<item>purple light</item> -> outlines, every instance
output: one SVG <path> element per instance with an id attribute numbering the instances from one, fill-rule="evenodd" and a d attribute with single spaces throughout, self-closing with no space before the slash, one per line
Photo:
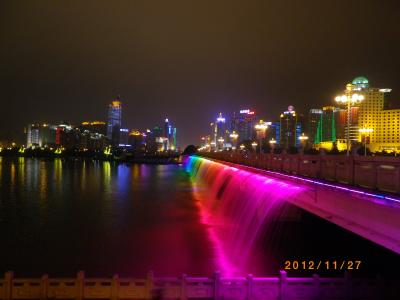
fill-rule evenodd
<path id="1" fill-rule="evenodd" d="M 214 250 L 215 262 L 224 276 L 242 275 L 246 274 L 256 266 L 262 265 L 253 256 L 254 247 L 263 230 L 267 229 L 273 216 L 284 212 L 283 207 L 287 204 L 285 200 L 301 192 L 303 188 L 276 178 L 267 178 L 262 175 L 212 161 L 197 157 L 191 157 L 185 161 L 186 169 L 194 179 L 193 184 L 202 223 L 206 225 L 209 238 Z"/>

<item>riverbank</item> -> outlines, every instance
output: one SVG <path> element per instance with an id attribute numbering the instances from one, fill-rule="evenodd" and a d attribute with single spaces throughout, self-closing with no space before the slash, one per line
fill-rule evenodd
<path id="1" fill-rule="evenodd" d="M 87 151 L 89 150 L 73 150 L 65 149 L 61 151 L 46 149 L 35 149 L 14 148 L 10 149 L 3 149 L 0 152 L 0 157 L 18 157 L 35 158 L 52 159 L 61 158 L 67 160 L 83 160 L 90 159 L 88 160 L 111 161 L 127 163 L 152 164 L 178 164 L 182 162 L 182 159 L 180 153 L 137 153 L 124 151 L 118 149 L 112 152 L 108 152 L 97 150 Z"/>

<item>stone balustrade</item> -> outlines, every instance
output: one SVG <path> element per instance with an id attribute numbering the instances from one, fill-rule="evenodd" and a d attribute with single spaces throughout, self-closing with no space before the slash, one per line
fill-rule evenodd
<path id="1" fill-rule="evenodd" d="M 76 278 L 49 278 L 46 274 L 40 278 L 14 278 L 13 272 L 7 272 L 0 282 L 0 299 L 8 300 L 13 299 L 149 299 L 211 299 L 220 300 L 225 299 L 272 300 L 316 299 L 320 300 L 327 299 L 397 299 L 400 291 L 398 281 L 386 281 L 378 278 L 374 279 L 360 279 L 352 278 L 347 275 L 341 278 L 321 278 L 316 275 L 310 278 L 288 278 L 286 272 L 280 271 L 280 277 L 258 278 L 253 276 L 228 278 L 222 277 L 217 271 L 213 277 L 191 277 L 184 275 L 178 278 L 154 277 L 151 271 L 145 279 L 121 278 L 116 275 L 111 278 L 86 278 L 83 272 L 79 272 Z"/>
<path id="2" fill-rule="evenodd" d="M 284 154 L 256 153 L 247 153 L 239 151 L 227 151 L 225 152 L 201 152 L 199 155 L 228 162 L 269 170 L 288 173 L 340 183 L 352 185 L 379 191 L 393 193 L 400 193 L 400 158 L 396 157 L 368 156 L 322 155 Z"/>

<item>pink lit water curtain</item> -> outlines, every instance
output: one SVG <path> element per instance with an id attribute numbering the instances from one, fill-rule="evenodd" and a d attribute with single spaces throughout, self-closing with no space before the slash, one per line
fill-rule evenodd
<path id="1" fill-rule="evenodd" d="M 277 214 L 284 213 L 285 199 L 293 197 L 303 189 L 296 185 L 285 182 L 281 180 L 250 172 L 199 157 L 191 156 L 185 161 L 185 168 L 191 175 L 193 179 L 195 194 L 198 204 L 202 221 L 207 227 L 210 240 L 213 245 L 217 265 L 225 276 L 236 275 L 246 275 L 251 264 L 256 264 L 253 251 L 259 237 L 270 225 L 269 220 L 276 219 Z"/>

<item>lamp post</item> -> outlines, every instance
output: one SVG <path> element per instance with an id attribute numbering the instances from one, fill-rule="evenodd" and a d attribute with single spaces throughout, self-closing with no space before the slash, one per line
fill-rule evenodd
<path id="1" fill-rule="evenodd" d="M 305 145 L 308 139 L 308 135 L 307 137 L 303 132 L 302 134 L 299 138 L 301 144 L 302 154 L 304 151 Z"/>
<path id="2" fill-rule="evenodd" d="M 274 149 L 277 142 L 273 137 L 269 142 L 271 147 L 271 153 L 273 154 L 274 153 Z"/>
<path id="3" fill-rule="evenodd" d="M 255 128 L 257 132 L 259 137 L 260 153 L 262 152 L 262 138 L 265 137 L 265 133 L 268 128 L 269 125 L 271 125 L 271 122 L 265 122 L 262 120 L 260 120 L 258 124 L 255 125 Z"/>
<path id="4" fill-rule="evenodd" d="M 257 143 L 256 142 L 252 142 L 252 144 L 251 144 L 253 148 L 254 151 L 256 151 Z"/>
<path id="5" fill-rule="evenodd" d="M 221 148 L 221 152 L 223 150 L 224 144 L 224 138 L 220 137 L 218 140 L 219 144 L 220 142 Z"/>
<path id="6" fill-rule="evenodd" d="M 355 93 L 351 95 L 352 88 L 352 84 L 348 84 L 346 89 L 346 93 L 344 95 L 340 95 L 335 98 L 336 102 L 347 105 L 347 135 L 346 139 L 347 149 L 347 156 L 349 156 L 350 150 L 350 133 L 351 113 L 351 109 L 354 105 L 355 104 L 360 102 L 364 100 L 364 96 Z"/>
<path id="7" fill-rule="evenodd" d="M 244 150 L 245 146 L 245 145 L 242 144 L 239 146 L 241 150 Z"/>
<path id="8" fill-rule="evenodd" d="M 230 135 L 230 136 L 232 140 L 232 149 L 235 150 L 236 148 L 236 143 L 239 136 L 234 130 Z"/>
<path id="9" fill-rule="evenodd" d="M 367 141 L 366 139 L 368 135 L 369 137 L 369 134 L 373 132 L 373 129 L 371 128 L 360 128 L 359 131 L 361 135 L 361 138 L 363 142 L 364 148 L 364 156 L 366 156 L 366 151 L 367 153 L 366 148 Z"/>

